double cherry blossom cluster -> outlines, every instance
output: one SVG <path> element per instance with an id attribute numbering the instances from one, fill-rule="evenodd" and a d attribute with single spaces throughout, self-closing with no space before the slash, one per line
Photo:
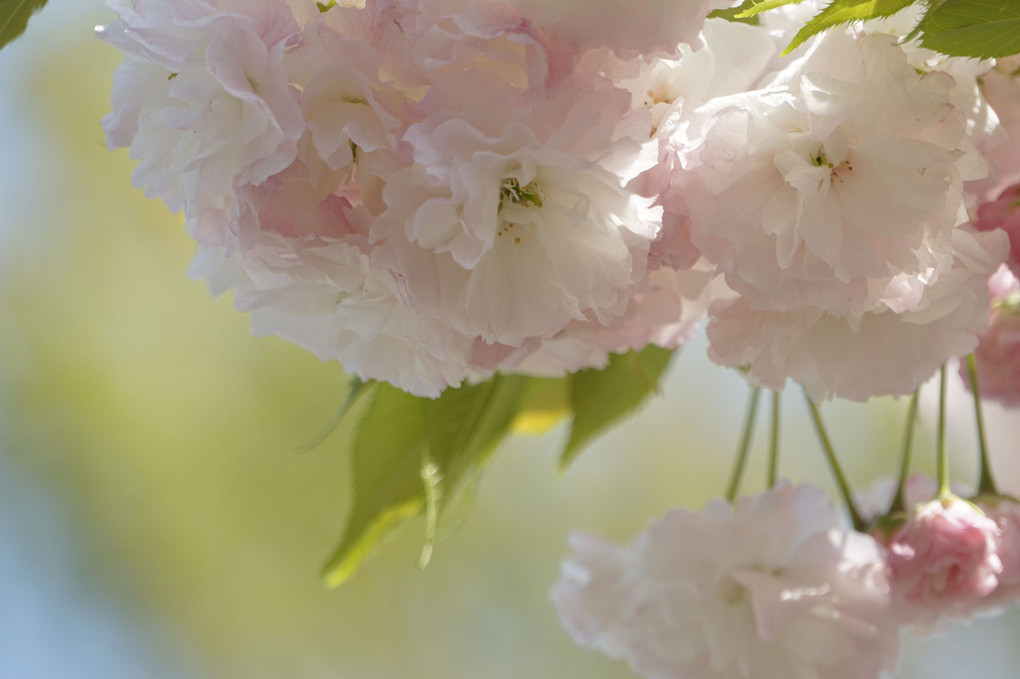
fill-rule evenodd
<path id="1" fill-rule="evenodd" d="M 991 498 L 976 505 L 954 496 L 934 499 L 934 483 L 915 476 L 906 486 L 913 513 L 882 516 L 871 533 L 841 530 L 825 493 L 812 485 L 793 487 L 782 481 L 766 493 L 729 502 L 712 500 L 701 512 L 673 510 L 624 547 L 582 533 L 571 537 L 572 554 L 551 593 L 565 627 L 578 644 L 627 660 L 637 674 L 652 679 L 750 679 L 756 677 L 799 677 L 815 679 L 876 679 L 897 670 L 901 627 L 921 634 L 944 631 L 948 621 L 998 613 L 1020 600 L 1020 504 L 1007 498 Z M 876 508 L 889 506 L 889 496 L 876 488 L 864 500 Z"/>
<path id="2" fill-rule="evenodd" d="M 611 352 L 680 345 L 705 316 L 712 359 L 745 372 L 751 383 L 776 389 L 792 378 L 817 399 L 909 393 L 950 357 L 972 352 L 990 317 L 986 282 L 1010 251 L 1003 229 L 976 230 L 971 223 L 1016 220 L 1011 196 L 995 201 L 1004 186 L 1019 181 L 1015 105 L 1020 87 L 1007 64 L 943 58 L 899 41 L 913 17 L 828 31 L 785 58 L 779 53 L 815 6 L 810 2 L 765 15 L 757 27 L 705 16 L 732 3 L 716 0 L 375 0 L 321 4 L 306 0 L 139 0 L 112 4 L 120 20 L 98 29 L 101 38 L 124 52 L 104 126 L 110 147 L 131 147 L 136 185 L 183 213 L 199 248 L 192 270 L 217 293 L 231 289 L 257 333 L 282 335 L 365 379 L 382 379 L 419 396 L 437 396 L 444 388 L 506 371 L 549 376 L 605 364 Z"/>
<path id="3" fill-rule="evenodd" d="M 744 372 L 750 384 L 777 390 L 793 379 L 815 400 L 910 394 L 952 357 L 974 353 L 982 394 L 1015 405 L 1020 399 L 1020 62 L 948 59 L 903 40 L 917 21 L 913 14 L 828 30 L 785 57 L 782 49 L 820 5 L 812 0 L 763 13 L 757 26 L 706 17 L 728 0 L 372 0 L 318 3 L 307 0 L 138 0 L 112 4 L 120 19 L 96 31 L 124 54 L 104 126 L 110 147 L 130 147 L 136 185 L 182 213 L 199 249 L 192 268 L 217 293 L 230 290 L 258 334 L 279 334 L 364 379 L 383 380 L 421 397 L 506 371 L 550 377 L 605 364 L 610 354 L 654 345 L 672 350 L 706 320 L 711 359 Z M 899 628 L 937 629 L 941 622 L 1008 606 L 1020 596 L 1020 504 L 996 495 L 975 504 L 932 490 L 878 521 L 872 533 L 841 530 L 822 491 L 780 483 L 760 496 L 711 503 L 700 513 L 676 509 L 625 547 L 580 535 L 552 596 L 577 643 L 623 658 L 643 677 L 871 679 L 897 666 Z"/>

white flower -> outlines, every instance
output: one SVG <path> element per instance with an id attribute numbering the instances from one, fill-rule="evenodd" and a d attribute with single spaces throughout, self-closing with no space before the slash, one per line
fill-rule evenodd
<path id="1" fill-rule="evenodd" d="M 766 311 L 755 308 L 745 297 L 714 308 L 707 332 L 710 344 L 709 355 L 712 360 L 727 367 L 746 368 L 749 382 L 780 390 L 788 377 L 804 386 L 816 402 L 837 397 L 863 401 L 875 395 L 908 395 L 950 358 L 972 352 L 989 321 L 987 278 L 997 269 L 1009 246 L 1004 232 L 976 233 L 962 226 L 952 232 L 953 266 L 929 282 L 918 279 L 901 281 L 908 297 L 913 297 L 913 287 L 920 284 L 920 295 L 903 308 L 896 297 L 890 297 L 874 311 L 858 315 L 832 315 L 819 308 L 807 306 L 791 311 Z"/>
<path id="2" fill-rule="evenodd" d="M 688 46 L 681 46 L 681 59 L 661 59 L 644 61 L 635 77 L 617 79 L 617 85 L 632 92 L 634 107 L 648 109 L 652 116 L 654 136 L 659 142 L 659 158 L 657 163 L 631 185 L 644 195 L 656 197 L 656 204 L 663 207 L 663 227 L 650 252 L 651 267 L 688 268 L 698 260 L 699 252 L 692 242 L 684 190 L 680 185 L 680 158 L 687 150 L 686 132 L 695 111 L 713 98 L 745 92 L 758 82 L 777 49 L 765 33 L 756 27 L 720 19 L 708 19 L 702 32 L 704 47 L 696 51 Z"/>
<path id="3" fill-rule="evenodd" d="M 398 278 L 389 270 L 377 264 L 357 246 L 368 247 L 363 238 L 351 237 L 341 240 L 325 237 L 297 240 L 266 233 L 258 246 L 228 254 L 217 248 L 202 248 L 192 264 L 192 275 L 207 278 L 214 295 L 231 288 L 235 294 L 235 308 L 249 313 L 254 335 L 277 335 L 311 351 L 322 360 L 338 360 L 348 373 L 364 379 L 380 379 L 420 397 L 437 397 L 446 387 L 459 385 L 466 376 L 479 374 L 467 368 L 473 341 L 428 318 L 409 305 Z"/>
<path id="4" fill-rule="evenodd" d="M 662 54 L 676 54 L 680 43 L 700 45 L 699 33 L 708 14 L 713 10 L 733 5 L 729 0 L 511 0 L 520 7 L 523 15 L 550 33 L 553 43 L 576 50 L 607 47 L 628 59 L 641 55 Z"/>
<path id="5" fill-rule="evenodd" d="M 415 306 L 465 335 L 479 337 L 486 342 L 518 346 L 530 338 L 549 338 L 573 321 L 594 320 L 605 325 L 625 311 L 633 286 L 645 277 L 649 244 L 659 229 L 661 211 L 651 208 L 652 200 L 626 190 L 623 184 L 655 160 L 635 139 L 614 136 L 622 118 L 629 116 L 629 96 L 617 89 L 578 96 L 572 91 L 533 108 L 516 102 L 514 94 L 496 89 L 484 91 L 485 102 L 461 86 L 449 96 L 474 99 L 469 107 L 451 107 L 410 128 L 404 140 L 413 147 L 415 164 L 389 175 L 383 194 L 387 209 L 372 226 L 372 237 L 393 255 L 392 267 L 410 280 L 409 291 Z"/>
<path id="6" fill-rule="evenodd" d="M 703 679 L 871 679 L 896 668 L 899 638 L 889 603 L 889 591 L 881 547 L 867 535 L 833 531 L 834 514 L 823 492 L 807 485 L 794 488 L 785 483 L 764 494 L 739 499 L 735 506 L 721 500 L 709 503 L 700 513 L 674 509 L 628 546 L 614 549 L 586 537 L 571 540 L 578 553 L 566 563 L 552 594 L 567 629 L 579 644 L 600 648 L 617 657 L 626 657 L 635 672 L 650 679 L 694 678 Z"/>
<path id="7" fill-rule="evenodd" d="M 299 31 L 288 5 L 280 0 L 254 0 L 245 3 L 203 2 L 196 0 L 138 0 L 131 6 L 113 2 L 121 20 L 96 30 L 99 37 L 125 52 L 126 59 L 116 72 L 112 100 L 114 112 L 104 118 L 103 124 L 110 147 L 131 145 L 131 157 L 140 161 L 132 180 L 150 196 L 162 198 L 172 210 L 186 209 L 191 231 L 204 242 L 226 243 L 225 226 L 232 215 L 234 191 L 239 187 L 258 184 L 287 167 L 297 155 L 297 144 L 305 125 L 282 62 L 283 52 Z"/>
<path id="8" fill-rule="evenodd" d="M 301 88 L 301 105 L 316 152 L 331 169 L 338 170 L 347 168 L 355 162 L 356 155 L 382 150 L 396 150 L 397 141 L 407 124 L 399 118 L 405 105 L 400 93 L 378 81 L 379 56 L 369 44 L 331 31 L 320 23 L 306 27 L 299 44 L 285 55 L 285 62 L 292 82 Z"/>
<path id="9" fill-rule="evenodd" d="M 624 657 L 630 644 L 629 632 L 627 628 L 628 601 L 632 595 L 631 584 L 626 577 L 629 571 L 640 566 L 638 553 L 628 547 L 622 547 L 585 534 L 574 534 L 569 537 L 569 544 L 576 555 L 563 563 L 560 579 L 549 593 L 560 614 L 562 623 L 576 643 L 587 648 L 596 648 L 615 658 Z"/>
<path id="10" fill-rule="evenodd" d="M 752 90 L 762 77 L 777 49 L 767 35 L 757 27 L 721 19 L 708 19 L 700 35 L 705 47 L 697 51 L 687 45 L 681 45 L 679 59 L 652 59 L 639 62 L 640 70 L 636 77 L 619 79 L 616 84 L 633 92 L 635 104 L 651 108 L 657 129 L 680 112 L 689 113 L 713 98 Z"/>
<path id="11" fill-rule="evenodd" d="M 730 298 L 734 294 L 704 261 L 687 270 L 676 271 L 666 268 L 650 272 L 648 278 L 634 293 L 624 314 L 607 326 L 594 321 L 574 322 L 549 339 L 528 341 L 519 348 L 496 348 L 477 356 L 479 366 L 518 373 L 549 377 L 556 377 L 587 368 L 602 368 L 607 365 L 610 355 L 642 350 L 650 345 L 672 350 L 695 335 L 710 306 L 717 301 Z"/>
<path id="12" fill-rule="evenodd" d="M 1005 188 L 1020 182 L 1020 72 L 1020 55 L 1005 59 L 1000 59 L 993 70 L 983 74 L 980 82 L 981 96 L 992 108 L 990 115 L 998 124 L 994 133 L 979 141 L 979 146 L 991 165 L 991 171 L 987 180 L 975 183 L 968 187 L 978 198 L 980 202 L 994 200 Z"/>
<path id="13" fill-rule="evenodd" d="M 689 212 L 693 244 L 723 271 L 730 286 L 748 298 L 756 309 L 792 312 L 810 305 L 834 314 L 869 311 L 886 293 L 886 288 L 898 275 L 919 276 L 944 262 L 951 229 L 967 218 L 962 198 L 962 180 L 980 177 L 984 168 L 965 133 L 965 120 L 949 100 L 952 79 L 941 73 L 917 74 L 891 36 L 875 35 L 860 38 L 835 29 L 761 90 L 713 99 L 695 114 L 696 120 L 684 134 L 688 150 L 681 156 L 689 172 L 678 175 Z"/>

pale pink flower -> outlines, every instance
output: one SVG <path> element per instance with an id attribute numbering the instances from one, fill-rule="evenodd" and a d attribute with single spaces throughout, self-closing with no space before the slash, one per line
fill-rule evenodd
<path id="1" fill-rule="evenodd" d="M 550 36 L 550 42 L 559 48 L 574 51 L 597 48 L 609 48 L 625 59 L 654 55 L 675 55 L 681 43 L 700 46 L 699 34 L 707 16 L 713 9 L 720 9 L 736 4 L 728 0 L 513 0 L 521 9 L 522 14 Z"/>
<path id="2" fill-rule="evenodd" d="M 894 602 L 900 621 L 922 631 L 929 631 L 947 619 L 968 618 L 978 611 L 981 600 L 995 590 L 1003 566 L 996 547 L 1002 533 L 995 522 L 970 503 L 957 497 L 945 500 L 935 500 L 918 506 L 909 520 L 892 535 L 888 545 L 888 561 L 890 583 Z"/>
<path id="3" fill-rule="evenodd" d="M 550 78 L 546 41 L 513 3 L 500 0 L 367 0 L 362 7 L 334 7 L 322 15 L 323 24 L 340 35 L 356 38 L 372 46 L 380 54 L 380 78 L 402 91 L 409 97 L 416 98 L 438 77 L 473 71 L 488 72 L 523 90 L 541 88 Z"/>
<path id="4" fill-rule="evenodd" d="M 989 280 L 988 286 L 991 298 L 992 316 L 990 325 L 980 337 L 974 355 L 981 397 L 1012 407 L 1020 404 L 1020 282 L 1004 264 Z M 961 364 L 960 374 L 967 386 L 971 387 L 965 364 Z"/>
<path id="5" fill-rule="evenodd" d="M 953 267 L 932 277 L 905 278 L 897 295 L 919 288 L 916 300 L 900 306 L 892 291 L 882 307 L 864 314 L 836 316 L 809 306 L 786 312 L 759 311 L 745 298 L 720 304 L 712 310 L 707 333 L 710 342 L 709 355 L 712 360 L 728 367 L 747 369 L 747 379 L 753 384 L 781 390 L 788 378 L 804 386 L 816 402 L 837 397 L 863 401 L 878 395 L 909 395 L 951 357 L 968 354 L 978 345 L 978 335 L 989 326 L 987 277 L 999 266 L 1007 246 L 1005 234 L 997 232 L 975 233 L 963 226 L 952 231 Z"/>
<path id="6" fill-rule="evenodd" d="M 301 88 L 300 101 L 315 150 L 330 168 L 338 170 L 350 167 L 358 156 L 381 150 L 396 151 L 397 143 L 410 121 L 404 120 L 406 104 L 401 92 L 379 81 L 379 56 L 374 48 L 363 41 L 340 35 L 319 23 L 306 27 L 299 44 L 285 55 L 285 62 L 292 83 Z"/>
<path id="7" fill-rule="evenodd" d="M 982 96 L 992 108 L 992 114 L 997 124 L 994 132 L 978 142 L 983 155 L 989 161 L 990 173 L 986 179 L 969 185 L 968 190 L 976 196 L 981 203 L 991 201 L 1008 187 L 1020 183 L 1020 76 L 1017 72 L 1020 67 L 1020 57 L 1015 56 L 997 60 L 996 67 L 982 75 L 980 86 Z"/>
<path id="8" fill-rule="evenodd" d="M 561 622 L 576 644 L 588 648 L 598 649 L 615 658 L 622 657 L 626 652 L 629 641 L 626 625 L 629 601 L 632 597 L 631 584 L 627 578 L 627 572 L 638 565 L 638 555 L 630 548 L 617 545 L 586 534 L 572 534 L 567 541 L 574 554 L 562 564 L 560 578 L 549 594 L 560 615 Z"/>
<path id="9" fill-rule="evenodd" d="M 698 110 L 685 134 L 688 144 L 681 158 L 688 172 L 678 174 L 691 223 L 691 240 L 706 258 L 717 264 L 731 286 L 759 310 L 795 312 L 808 306 L 836 315 L 874 310 L 905 275 L 920 280 L 947 263 L 950 230 L 966 219 L 961 180 L 983 175 L 984 166 L 965 133 L 965 119 L 949 99 L 953 80 L 943 73 L 917 74 L 891 35 L 858 36 L 839 29 L 829 32 L 802 57 L 771 77 L 759 90 L 714 98 Z"/>
<path id="10" fill-rule="evenodd" d="M 675 176 L 682 171 L 680 159 L 691 142 L 685 135 L 694 111 L 713 98 L 744 92 L 760 79 L 777 48 L 759 28 L 720 19 L 708 19 L 702 32 L 704 47 L 696 51 L 688 45 L 681 46 L 681 57 L 676 60 L 663 59 L 644 61 L 636 76 L 616 80 L 616 84 L 632 92 L 634 106 L 650 110 L 655 138 L 659 140 L 659 161 L 630 185 L 643 195 L 657 197 L 657 204 L 663 207 L 663 227 L 649 254 L 651 267 L 689 268 L 701 255 L 691 241 L 691 226 L 683 190 Z"/>
<path id="11" fill-rule="evenodd" d="M 110 147 L 131 146 L 131 157 L 140 161 L 132 180 L 150 196 L 162 198 L 172 210 L 185 209 L 190 231 L 202 241 L 223 246 L 228 240 L 226 224 L 235 214 L 234 192 L 240 187 L 256 185 L 290 165 L 297 155 L 297 143 L 304 130 L 304 120 L 282 63 L 284 51 L 296 39 L 299 29 L 287 4 L 281 0 L 253 0 L 249 2 L 182 0 L 139 0 L 131 5 L 111 1 L 121 20 L 97 30 L 97 35 L 125 53 L 125 61 L 117 70 L 111 99 L 114 111 L 102 120 Z"/>
<path id="12" fill-rule="evenodd" d="M 868 33 L 887 33 L 897 37 L 910 65 L 922 73 L 940 72 L 950 75 L 953 80 L 950 97 L 955 107 L 966 116 L 968 136 L 983 150 L 988 143 L 997 143 L 1002 133 L 1000 121 L 994 109 L 982 93 L 982 82 L 995 66 L 995 60 L 953 57 L 922 47 L 921 41 L 914 39 L 916 25 L 924 18 L 924 5 L 914 4 L 889 17 L 865 22 L 861 27 Z M 984 180 L 968 183 L 970 188 Z M 908 35 L 913 37 L 909 40 L 905 39 Z"/>
<path id="13" fill-rule="evenodd" d="M 713 98 L 749 91 L 759 81 L 777 48 L 765 33 L 757 27 L 721 19 L 707 19 L 701 34 L 705 47 L 696 51 L 689 45 L 682 45 L 677 59 L 652 59 L 639 62 L 639 71 L 632 77 L 616 79 L 616 85 L 633 92 L 635 105 L 651 108 L 655 125 L 658 130 L 677 113 L 690 112 Z"/>
<path id="14" fill-rule="evenodd" d="M 734 295 L 710 266 L 703 262 L 687 270 L 660 269 L 650 272 L 647 279 L 635 291 L 624 314 L 610 324 L 602 324 L 595 321 L 579 321 L 570 324 L 551 338 L 529 340 L 518 348 L 495 345 L 478 346 L 474 359 L 479 367 L 547 377 L 556 377 L 587 368 L 604 368 L 607 364 L 611 354 L 642 350 L 650 345 L 672 350 L 695 335 L 710 306 L 715 302 Z"/>
<path id="15" fill-rule="evenodd" d="M 1020 601 L 1020 502 L 1006 498 L 998 498 L 991 500 L 979 500 L 978 505 L 999 528 L 1000 534 L 997 539 L 997 551 L 1003 570 L 999 573 L 997 586 L 982 602 L 982 611 L 997 613 Z"/>
<path id="16" fill-rule="evenodd" d="M 367 253 L 367 242 L 363 237 L 292 239 L 265 232 L 259 245 L 229 254 L 214 248 L 201 248 L 193 263 L 192 276 L 206 278 L 214 295 L 232 289 L 237 310 L 249 313 L 254 335 L 276 335 L 306 348 L 322 360 L 338 360 L 347 372 L 366 380 L 383 380 L 417 396 L 436 398 L 446 387 L 459 385 L 467 376 L 487 376 L 467 365 L 473 341 L 415 310 L 408 302 L 401 280 Z"/>
<path id="17" fill-rule="evenodd" d="M 453 76 L 466 71 L 483 71 L 497 75 L 507 83 L 523 90 L 541 89 L 550 79 L 550 70 L 547 40 L 520 11 L 515 2 L 502 0 L 415 0 L 409 3 L 412 10 L 398 25 L 409 34 L 407 59 L 423 77 L 432 82 L 443 75 Z"/>
<path id="18" fill-rule="evenodd" d="M 382 196 L 387 208 L 372 225 L 372 235 L 391 256 L 392 266 L 414 283 L 408 286 L 415 306 L 464 335 L 516 347 L 531 338 L 549 338 L 574 321 L 594 320 L 606 325 L 624 312 L 635 285 L 645 278 L 649 245 L 660 228 L 661 210 L 650 207 L 653 200 L 630 192 L 625 184 L 655 161 L 655 148 L 646 154 L 648 129 L 630 125 L 629 96 L 621 90 L 563 91 L 532 106 L 488 76 L 477 82 L 443 81 L 445 97 L 427 98 L 423 104 L 443 107 L 409 128 L 404 140 L 413 151 L 414 164 L 388 175 Z"/>
<path id="19" fill-rule="evenodd" d="M 721 500 L 710 502 L 703 511 L 673 510 L 625 548 L 586 550 L 570 561 L 552 594 L 569 629 L 577 642 L 627 659 L 636 673 L 649 678 L 698 677 L 705 679 L 742 679 L 795 676 L 807 679 L 873 679 L 896 668 L 899 638 L 891 610 L 881 547 L 867 535 L 833 531 L 834 515 L 825 495 L 815 487 L 781 484 L 767 493 L 739 499 L 735 506 Z"/>

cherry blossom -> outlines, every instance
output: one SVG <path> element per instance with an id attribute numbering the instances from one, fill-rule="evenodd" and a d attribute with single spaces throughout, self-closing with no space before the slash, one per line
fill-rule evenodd
<path id="1" fill-rule="evenodd" d="M 955 252 L 952 268 L 937 276 L 903 277 L 887 288 L 885 304 L 871 313 L 838 316 L 810 306 L 787 312 L 764 311 L 754 308 L 745 297 L 716 305 L 707 329 L 710 358 L 724 366 L 748 368 L 747 378 L 753 383 L 779 390 L 788 377 L 804 386 L 816 402 L 835 397 L 862 401 L 879 394 L 908 395 L 951 357 L 969 354 L 978 344 L 977 336 L 989 325 L 987 279 L 1000 263 L 1007 247 L 1005 233 L 978 233 L 959 227 L 951 233 Z"/>
<path id="2" fill-rule="evenodd" d="M 1007 262 L 1014 275 L 1020 275 L 1020 183 L 1008 187 L 992 201 L 982 204 L 978 209 L 978 217 L 975 223 L 975 228 L 982 231 L 997 229 L 1002 229 L 1009 235 L 1010 245 L 1009 257 Z"/>
<path id="3" fill-rule="evenodd" d="M 659 229 L 659 214 L 650 200 L 626 189 L 624 184 L 649 162 L 640 140 L 622 136 L 615 144 L 621 151 L 615 156 L 610 145 L 627 110 L 627 97 L 617 90 L 602 90 L 577 99 L 571 91 L 535 110 L 490 83 L 483 102 L 467 91 L 471 106 L 448 110 L 410 128 L 404 138 L 413 149 L 415 164 L 390 174 L 383 195 L 387 208 L 372 227 L 373 239 L 385 240 L 395 268 L 417 281 L 410 291 L 415 304 L 467 336 L 478 336 L 487 342 L 519 346 L 530 337 L 547 338 L 589 314 L 603 324 L 623 314 L 634 285 L 644 277 L 650 243 Z"/>
<path id="4" fill-rule="evenodd" d="M 178 0 L 174 2 L 139 0 L 132 5 L 111 2 L 121 20 L 98 30 L 96 35 L 125 52 L 127 58 L 116 74 L 112 102 L 115 111 L 102 120 L 110 147 L 131 146 L 131 156 L 140 161 L 132 180 L 150 196 L 162 198 L 172 210 L 186 209 L 189 226 L 196 238 L 211 243 L 226 244 L 226 224 L 234 214 L 234 192 L 240 187 L 256 185 L 290 165 L 297 155 L 297 143 L 304 130 L 303 118 L 282 63 L 283 52 L 300 32 L 287 3 L 277 0 L 253 0 L 249 2 Z"/>
<path id="5" fill-rule="evenodd" d="M 940 73 L 917 74 L 891 36 L 876 34 L 859 39 L 846 31 L 832 31 L 816 44 L 811 52 L 772 77 L 771 84 L 750 92 L 715 98 L 699 109 L 687 134 L 691 144 L 684 161 L 689 172 L 679 176 L 690 216 L 693 244 L 726 275 L 727 283 L 762 311 L 795 311 L 809 306 L 837 315 L 874 310 L 897 276 L 922 276 L 946 263 L 950 230 L 965 219 L 961 180 L 983 176 L 984 167 L 965 134 L 964 119 L 948 98 L 953 79 Z"/>
<path id="6" fill-rule="evenodd" d="M 969 617 L 978 611 L 981 600 L 996 589 L 1003 566 L 996 547 L 1002 534 L 995 522 L 970 503 L 958 498 L 938 499 L 919 505 L 908 521 L 892 535 L 888 545 L 889 575 L 893 598 L 900 621 L 922 631 L 933 629 L 944 620 Z"/>
<path id="7" fill-rule="evenodd" d="M 995 522 L 999 530 L 999 535 L 997 539 L 996 550 L 1001 562 L 1002 569 L 998 576 L 997 587 L 980 602 L 981 613 L 998 613 L 1020 601 L 1020 503 L 1013 499 L 1002 497 L 1001 498 L 978 499 L 978 505 L 988 518 Z"/>
<path id="8" fill-rule="evenodd" d="M 991 299 L 992 313 L 991 324 L 980 337 L 974 355 L 981 397 L 999 402 L 1008 406 L 1020 405 L 1020 309 L 1020 283 L 1008 267 L 1004 265 L 989 279 L 988 286 Z M 961 365 L 960 373 L 965 383 L 971 387 L 965 366 Z"/>
<path id="9" fill-rule="evenodd" d="M 735 505 L 713 500 L 700 512 L 674 509 L 625 547 L 615 547 L 585 536 L 572 538 L 577 553 L 567 561 L 552 594 L 565 625 L 578 644 L 600 649 L 615 657 L 625 657 L 636 673 L 649 678 L 692 676 L 708 678 L 798 677 L 873 678 L 896 667 L 898 654 L 898 633 L 891 610 L 882 549 L 871 537 L 857 533 L 839 533 L 831 528 L 835 518 L 824 493 L 813 487 L 782 484 L 767 493 L 739 499 Z"/>

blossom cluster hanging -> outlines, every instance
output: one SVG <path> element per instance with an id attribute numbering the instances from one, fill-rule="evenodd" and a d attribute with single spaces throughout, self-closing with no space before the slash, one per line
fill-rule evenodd
<path id="1" fill-rule="evenodd" d="M 742 372 L 751 386 L 779 391 L 791 380 L 803 387 L 854 527 L 844 528 L 821 490 L 775 480 L 777 430 L 773 430 L 771 490 L 737 499 L 743 452 L 729 494 L 698 512 L 675 509 L 625 547 L 579 534 L 552 597 L 576 642 L 628 661 L 636 673 L 649 678 L 748 679 L 752 677 L 872 679 L 897 668 L 900 629 L 942 630 L 946 622 L 1008 607 L 1020 598 L 1020 504 L 997 491 L 981 441 L 982 479 L 971 501 L 950 492 L 942 428 L 937 486 L 907 479 L 918 386 L 942 368 L 943 410 L 947 360 L 965 356 L 960 375 L 979 396 L 1020 404 L 1020 57 L 962 60 L 924 49 L 912 40 L 916 10 L 805 35 L 804 22 L 826 8 L 815 0 L 783 4 L 745 24 L 709 14 L 739 4 L 725 0 L 138 0 L 114 6 L 120 19 L 96 31 L 123 54 L 104 127 L 110 147 L 130 147 L 136 186 L 180 212 L 199 248 L 192 269 L 217 294 L 230 290 L 257 334 L 275 334 L 340 363 L 348 373 L 428 399 L 502 375 L 559 376 L 608 365 L 612 355 L 652 347 L 674 350 L 705 323 L 711 360 Z M 901 477 L 894 499 L 852 498 L 813 402 L 914 394 Z M 392 507 L 428 506 L 433 523 L 440 507 L 433 487 L 468 467 L 422 453 L 436 438 L 407 436 L 407 492 Z M 514 411 L 506 406 L 467 444 L 478 459 L 508 429 Z M 367 518 L 345 537 L 343 552 L 373 531 Z"/>
<path id="2" fill-rule="evenodd" d="M 948 621 L 998 613 L 1020 600 L 1020 503 L 999 499 L 983 502 L 981 509 L 960 498 L 934 498 L 934 486 L 915 476 L 907 493 L 916 512 L 896 518 L 900 526 L 885 535 L 842 530 L 823 490 L 780 482 L 770 491 L 735 501 L 713 500 L 700 512 L 673 510 L 624 547 L 582 534 L 571 536 L 572 555 L 551 593 L 567 630 L 578 644 L 627 660 L 637 674 L 650 678 L 809 677 L 821 679 L 872 679 L 894 672 L 898 665 L 900 627 L 922 634 L 945 631 Z"/>
<path id="3" fill-rule="evenodd" d="M 975 232 L 968 217 L 1013 173 L 1017 145 L 1005 132 L 996 102 L 1016 100 L 1020 84 L 994 62 L 933 58 L 933 53 L 897 42 L 895 21 L 830 31 L 787 57 L 779 56 L 805 9 L 764 15 L 759 26 L 705 18 L 721 1 L 549 2 L 514 0 L 369 0 L 361 6 L 324 6 L 302 0 L 138 0 L 98 34 L 127 55 L 115 78 L 112 113 L 102 121 L 111 147 L 130 145 L 136 185 L 183 213 L 200 249 L 193 268 L 217 293 L 231 288 L 257 333 L 286 337 L 365 379 L 384 380 L 422 397 L 503 371 L 552 376 L 604 364 L 610 352 L 681 343 L 707 313 L 711 357 L 722 365 L 745 369 L 750 382 L 778 389 L 791 377 L 818 399 L 909 393 L 950 357 L 970 353 L 989 320 L 986 281 L 1006 255 L 1007 239 L 1000 230 Z M 1007 217 L 1012 206 L 986 205 L 987 220 Z"/>

